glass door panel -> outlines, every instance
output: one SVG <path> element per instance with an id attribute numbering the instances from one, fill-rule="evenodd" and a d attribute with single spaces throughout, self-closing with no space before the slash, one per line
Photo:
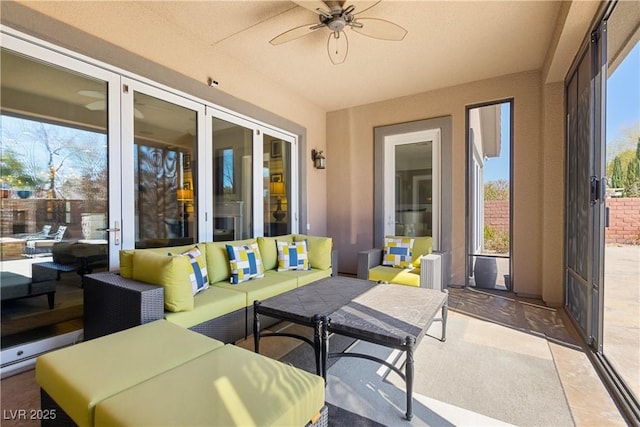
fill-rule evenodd
<path id="1" fill-rule="evenodd" d="M 637 400 L 640 396 L 640 334 L 638 330 L 640 323 L 640 81 L 640 34 L 628 35 L 631 30 L 629 16 L 639 9 L 631 3 L 620 2 L 607 22 L 607 68 L 608 72 L 606 96 L 606 171 L 607 175 L 605 241 L 604 247 L 603 324 L 602 353 L 624 381 Z"/>
<path id="2" fill-rule="evenodd" d="M 510 240 L 511 230 L 511 102 L 496 104 L 468 109 L 468 169 L 469 173 L 468 198 L 468 280 L 470 284 L 477 287 L 504 290 L 511 290 L 511 259 L 510 254 L 511 244 Z"/>
<path id="3" fill-rule="evenodd" d="M 110 253 L 117 252 L 118 236 L 106 232 L 110 222 L 119 221 L 119 205 L 110 203 L 108 179 L 111 166 L 117 174 L 119 161 L 109 162 L 110 156 L 119 151 L 109 145 L 115 130 L 109 126 L 109 109 L 114 107 L 117 86 L 113 76 L 82 63 L 15 41 L 3 35 L 3 43 L 31 53 L 52 62 L 45 62 L 3 47 L 1 51 L 1 99 L 0 122 L 2 150 L 0 186 L 2 211 L 0 241 L 0 264 L 2 288 L 2 350 L 64 334 L 71 334 L 82 329 L 83 300 L 82 279 L 83 274 L 109 269 Z M 13 350 L 10 357 L 28 351 Z M 3 363 L 12 362 L 3 356 Z"/>
<path id="4" fill-rule="evenodd" d="M 136 91 L 133 102 L 134 130 L 134 155 L 135 244 L 137 248 L 177 246 L 195 242 L 198 234 L 197 225 L 197 197 L 198 193 L 196 151 L 198 134 L 197 123 L 197 111 Z"/>
<path id="5" fill-rule="evenodd" d="M 243 239 L 253 236 L 253 141 L 253 130 L 231 122 L 214 117 L 212 130 L 214 171 L 213 176 L 213 241 L 227 241 Z"/>
<path id="6" fill-rule="evenodd" d="M 387 183 L 385 195 L 385 220 L 384 235 L 411 236 L 433 236 L 433 248 L 439 247 L 439 208 L 440 186 L 439 182 L 440 152 L 440 132 L 436 129 L 393 135 L 385 137 L 385 182 Z"/>
<path id="7" fill-rule="evenodd" d="M 281 139 L 264 134 L 263 139 L 263 166 L 264 224 L 264 236 L 271 236 L 285 235 L 291 233 L 291 212 L 292 178 L 291 163 L 292 155 L 291 144 Z"/>

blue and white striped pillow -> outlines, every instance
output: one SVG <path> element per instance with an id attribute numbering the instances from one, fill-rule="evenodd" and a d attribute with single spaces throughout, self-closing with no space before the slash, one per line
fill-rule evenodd
<path id="1" fill-rule="evenodd" d="M 308 257 L 307 245 L 307 241 L 290 242 L 276 241 L 278 254 L 278 266 L 277 271 L 300 270 L 309 270 L 311 267 Z"/>
<path id="2" fill-rule="evenodd" d="M 230 279 L 230 284 L 238 284 L 256 278 L 264 277 L 264 269 L 257 242 L 252 244 L 239 246 L 226 245 L 226 249 L 228 254 L 230 265 L 231 274 Z"/>
<path id="3" fill-rule="evenodd" d="M 385 238 L 383 258 L 382 265 L 400 268 L 412 268 L 412 250 L 414 239 L 412 238 L 389 238 Z"/>

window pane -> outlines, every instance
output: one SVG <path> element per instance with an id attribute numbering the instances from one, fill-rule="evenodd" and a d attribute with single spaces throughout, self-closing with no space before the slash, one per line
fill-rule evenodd
<path id="1" fill-rule="evenodd" d="M 82 274 L 106 268 L 108 257 L 106 226 L 108 210 L 107 161 L 107 83 L 78 73 L 2 49 L 1 58 L 1 107 L 0 122 L 2 151 L 0 161 L 1 175 L 2 217 L 0 234 L 2 283 L 2 348 L 51 337 L 58 334 L 83 329 Z M 41 268 L 45 261 L 56 269 Z"/>
<path id="2" fill-rule="evenodd" d="M 253 236 L 252 194 L 253 190 L 252 180 L 253 150 L 253 130 L 217 118 L 213 118 L 214 192 L 214 241 L 227 241 L 248 238 Z"/>
<path id="3" fill-rule="evenodd" d="M 136 248 L 186 245 L 195 241 L 197 221 L 196 196 L 197 192 L 196 171 L 197 112 L 141 93 L 137 92 L 134 95 L 134 133 L 135 137 L 134 160 L 136 187 L 135 191 L 136 233 Z"/>
<path id="4" fill-rule="evenodd" d="M 263 140 L 263 152 L 264 166 L 263 170 L 264 184 L 263 192 L 264 202 L 264 235 L 269 236 L 277 236 L 291 233 L 291 206 L 289 202 L 291 198 L 291 144 L 265 134 Z"/>

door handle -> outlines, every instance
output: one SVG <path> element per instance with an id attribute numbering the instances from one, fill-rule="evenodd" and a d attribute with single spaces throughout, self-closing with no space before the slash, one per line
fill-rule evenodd
<path id="1" fill-rule="evenodd" d="M 113 233 L 115 233 L 114 238 L 114 244 L 119 246 L 120 242 L 120 231 L 121 231 L 120 227 L 120 223 L 119 221 L 115 221 L 114 223 L 114 227 L 112 228 L 100 228 L 96 229 L 99 231 L 103 231 Z"/>

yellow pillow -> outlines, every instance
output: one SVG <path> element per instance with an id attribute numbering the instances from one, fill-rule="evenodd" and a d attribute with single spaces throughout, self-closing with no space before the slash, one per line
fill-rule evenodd
<path id="1" fill-rule="evenodd" d="M 265 271 L 275 269 L 278 264 L 278 254 L 276 240 L 291 243 L 293 242 L 293 235 L 282 235 L 284 236 L 270 237 L 258 237 L 257 241 L 263 264 Z"/>
<path id="2" fill-rule="evenodd" d="M 164 305 L 166 310 L 174 312 L 193 310 L 194 305 L 191 282 L 189 277 L 192 269 L 188 258 L 180 255 L 174 256 L 170 256 L 144 251 L 135 251 L 133 254 L 133 279 L 147 283 L 162 286 L 164 287 Z"/>
<path id="3" fill-rule="evenodd" d="M 136 250 L 131 249 L 127 250 L 120 250 L 119 253 L 120 269 L 120 273 L 121 277 L 131 279 L 133 278 L 133 254 Z"/>
<path id="4" fill-rule="evenodd" d="M 306 240 L 307 242 L 308 257 L 312 268 L 323 270 L 331 269 L 332 265 L 331 253 L 333 247 L 332 238 L 328 237 L 299 235 L 296 235 L 293 240 L 297 242 Z"/>

